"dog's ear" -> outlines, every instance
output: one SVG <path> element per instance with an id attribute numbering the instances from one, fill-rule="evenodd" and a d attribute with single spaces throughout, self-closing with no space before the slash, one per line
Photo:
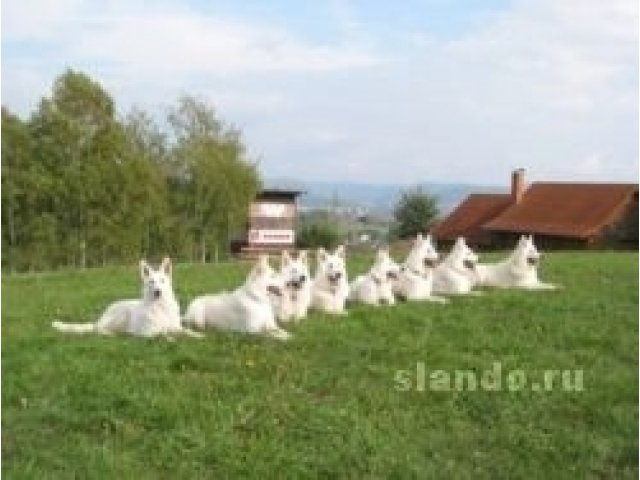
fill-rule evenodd
<path id="1" fill-rule="evenodd" d="M 281 253 L 281 268 L 282 268 L 290 263 L 291 259 L 291 258 L 287 250 L 285 248 Z"/>
<path id="2" fill-rule="evenodd" d="M 305 250 L 300 250 L 297 257 L 299 261 L 303 262 L 304 264 L 308 264 L 307 251 Z"/>
<path id="3" fill-rule="evenodd" d="M 161 264 L 161 270 L 169 277 L 171 277 L 172 273 L 172 263 L 170 258 L 168 257 L 164 257 Z"/>
<path id="4" fill-rule="evenodd" d="M 258 257 L 255 261 L 253 268 L 251 269 L 250 276 L 258 275 L 264 272 L 265 270 L 265 266 L 268 265 L 268 257 L 265 256 L 267 255 L 262 254 L 258 256 Z"/>
<path id="5" fill-rule="evenodd" d="M 143 280 L 147 278 L 149 278 L 148 277 L 150 273 L 150 267 L 147 262 L 143 259 L 139 262 L 140 275 Z"/>
<path id="6" fill-rule="evenodd" d="M 269 255 L 265 254 L 261 254 L 259 259 L 258 264 L 260 271 L 264 272 L 270 269 L 271 268 Z"/>
<path id="7" fill-rule="evenodd" d="M 342 258 L 343 260 L 345 257 L 345 250 L 344 245 L 339 245 L 335 250 L 334 254 Z"/>

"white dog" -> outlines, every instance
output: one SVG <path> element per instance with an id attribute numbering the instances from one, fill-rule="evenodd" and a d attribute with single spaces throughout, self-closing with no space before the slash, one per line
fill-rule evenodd
<path id="1" fill-rule="evenodd" d="M 481 264 L 477 265 L 477 271 L 480 285 L 495 287 L 512 287 L 528 289 L 544 289 L 548 290 L 557 288 L 555 285 L 541 282 L 538 278 L 538 270 L 540 255 L 534 244 L 532 236 L 525 236 L 521 236 L 515 249 L 509 257 L 502 262 L 495 264 Z"/>
<path id="2" fill-rule="evenodd" d="M 277 325 L 269 295 L 281 296 L 283 287 L 280 277 L 271 267 L 267 256 L 261 256 L 249 274 L 244 285 L 233 291 L 198 297 L 191 302 L 184 317 L 183 322 L 188 325 L 201 329 L 208 327 L 254 334 L 262 334 L 282 340 L 290 339 L 290 334 Z"/>
<path id="3" fill-rule="evenodd" d="M 349 288 L 345 263 L 345 251 L 344 246 L 340 245 L 333 253 L 329 253 L 322 248 L 318 249 L 317 254 L 317 264 L 316 271 L 312 286 L 312 307 L 324 312 L 334 314 L 346 314 L 345 307 L 345 303 L 349 293 Z"/>
<path id="4" fill-rule="evenodd" d="M 179 307 L 172 288 L 171 275 L 172 268 L 170 258 L 165 258 L 158 270 L 153 269 L 143 259 L 140 263 L 140 271 L 143 283 L 142 299 L 126 300 L 116 302 L 110 305 L 96 322 L 91 323 L 73 324 L 54 321 L 52 326 L 58 330 L 71 333 L 98 333 L 103 334 L 126 333 L 138 336 L 147 337 L 162 335 L 183 334 L 200 337 L 202 335 L 181 327 Z"/>
<path id="5" fill-rule="evenodd" d="M 423 238 L 422 233 L 418 233 L 411 249 L 400 269 L 397 281 L 394 282 L 394 293 L 400 298 L 410 301 L 423 300 L 432 301 L 440 303 L 448 303 L 447 299 L 433 295 L 433 282 L 434 270 L 438 263 L 439 256 L 433 245 L 430 234 Z"/>
<path id="6" fill-rule="evenodd" d="M 395 305 L 395 298 L 393 292 L 393 282 L 397 281 L 400 268 L 391 258 L 387 249 L 379 249 L 376 255 L 375 261 L 368 273 L 359 276 L 355 278 L 350 287 L 349 300 L 375 306 L 382 304 Z"/>
<path id="7" fill-rule="evenodd" d="M 281 256 L 281 265 L 279 274 L 281 278 L 284 288 L 281 296 L 272 298 L 276 312 L 277 319 L 282 322 L 294 321 L 298 321 L 305 317 L 311 304 L 311 281 L 306 251 L 300 251 L 295 259 L 291 257 L 287 251 L 283 250 Z"/>
<path id="8" fill-rule="evenodd" d="M 452 249 L 445 259 L 436 267 L 434 272 L 433 287 L 434 292 L 442 294 L 460 295 L 461 294 L 472 294 L 477 295 L 481 292 L 472 291 L 478 280 L 476 269 L 478 258 L 477 254 L 470 249 L 462 237 L 458 237 Z"/>

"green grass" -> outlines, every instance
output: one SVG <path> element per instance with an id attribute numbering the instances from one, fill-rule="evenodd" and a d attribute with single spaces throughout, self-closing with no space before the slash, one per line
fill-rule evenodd
<path id="1" fill-rule="evenodd" d="M 95 318 L 111 300 L 137 295 L 139 288 L 135 267 L 3 277 L 2 286 L 2 473 L 10 478 L 329 478 L 636 478 L 638 474 L 638 256 L 632 253 L 566 253 L 549 253 L 543 266 L 542 278 L 565 285 L 557 292 L 492 291 L 478 298 L 455 298 L 450 305 L 402 304 L 394 308 L 355 307 L 341 320 L 316 313 L 292 330 L 295 338 L 289 343 L 228 333 L 210 332 L 205 339 L 146 340 L 123 337 L 65 336 L 50 329 L 51 320 L 85 321 Z M 547 369 L 584 370 L 584 391 L 516 391 L 400 391 L 394 379 L 397 370 L 415 371 L 416 362 L 424 362 L 427 371 L 468 369 L 480 372 L 500 361 L 503 371 L 520 368 L 535 380 Z M 245 277 L 246 265 L 229 264 L 217 266 L 178 265 L 173 276 L 182 306 L 195 295 L 235 286 Z M 364 269 L 364 259 L 351 264 L 352 273 Z"/>

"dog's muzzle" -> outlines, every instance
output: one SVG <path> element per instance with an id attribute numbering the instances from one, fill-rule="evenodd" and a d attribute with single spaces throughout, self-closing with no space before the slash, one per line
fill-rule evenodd
<path id="1" fill-rule="evenodd" d="M 432 258 L 424 258 L 423 263 L 425 267 L 430 268 L 435 268 L 437 265 L 437 260 Z"/>
<path id="2" fill-rule="evenodd" d="M 527 257 L 527 261 L 528 265 L 533 266 L 534 266 L 538 265 L 539 261 L 539 258 L 537 257 Z"/>
<path id="3" fill-rule="evenodd" d="M 300 288 L 300 283 L 297 281 L 288 281 L 287 283 L 286 281 L 285 287 L 288 289 L 296 289 L 296 290 Z"/>
<path id="4" fill-rule="evenodd" d="M 304 284 L 305 283 L 307 278 L 303 275 L 297 280 L 291 280 L 287 282 L 285 286 L 289 289 L 293 289 L 297 290 L 301 289 Z"/>
<path id="5" fill-rule="evenodd" d="M 267 288 L 268 293 L 269 293 L 276 296 L 282 296 L 282 292 L 280 288 L 274 285 L 271 285 L 267 286 Z"/>
<path id="6" fill-rule="evenodd" d="M 387 279 L 390 280 L 397 280 L 398 278 L 398 273 L 394 271 L 391 271 L 387 272 Z"/>
<path id="7" fill-rule="evenodd" d="M 330 283 L 330 284 L 335 285 L 339 282 L 342 276 L 341 272 L 338 272 L 328 275 L 328 279 Z"/>
<path id="8" fill-rule="evenodd" d="M 463 266 L 468 269 L 473 270 L 475 269 L 476 263 L 471 260 L 464 260 L 463 262 Z"/>
<path id="9" fill-rule="evenodd" d="M 157 289 L 153 291 L 153 295 L 155 299 L 156 299 L 160 298 L 162 293 L 161 290 L 157 290 Z"/>

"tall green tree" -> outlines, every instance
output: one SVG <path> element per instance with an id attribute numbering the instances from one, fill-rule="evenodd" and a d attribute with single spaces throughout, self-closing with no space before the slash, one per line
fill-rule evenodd
<path id="1" fill-rule="evenodd" d="M 20 267 L 25 259 L 24 252 L 33 241 L 30 222 L 37 211 L 37 194 L 38 184 L 37 173 L 33 171 L 31 139 L 26 125 L 16 116 L 3 107 L 2 112 L 2 160 L 1 179 L 2 223 L 2 237 L 3 263 L 14 269 Z"/>
<path id="2" fill-rule="evenodd" d="M 51 209 L 58 227 L 58 241 L 67 258 L 55 261 L 84 266 L 88 263 L 87 251 L 93 252 L 94 263 L 104 263 L 110 251 L 114 249 L 112 238 L 118 231 L 118 226 L 114 221 L 120 193 L 118 186 L 118 163 L 123 161 L 124 136 L 122 129 L 116 120 L 114 102 L 103 88 L 83 73 L 68 70 L 54 81 L 51 98 L 43 99 L 30 121 L 35 151 L 35 161 L 46 168 L 54 179 L 49 193 Z"/>
<path id="3" fill-rule="evenodd" d="M 169 152 L 166 135 L 161 130 L 150 114 L 135 106 L 124 119 L 128 143 L 128 153 L 127 178 L 123 180 L 129 193 L 128 200 L 135 210 L 128 220 L 136 223 L 138 251 L 147 256 L 158 256 L 167 254 L 178 256 L 181 252 L 180 245 L 179 230 L 175 229 L 176 221 L 171 214 L 168 183 L 170 172 L 169 165 Z"/>
<path id="4" fill-rule="evenodd" d="M 260 181 L 256 166 L 247 157 L 238 131 L 225 125 L 216 115 L 214 109 L 205 102 L 189 96 L 183 96 L 168 117 L 176 140 L 173 151 L 173 172 L 176 189 L 176 203 L 183 212 L 193 235 L 197 240 L 197 251 L 192 252 L 202 261 L 221 252 L 227 251 L 232 235 L 243 226 L 246 220 L 248 206 L 260 185 Z"/>
<path id="5" fill-rule="evenodd" d="M 55 80 L 51 94 L 43 99 L 26 121 L 2 108 L 2 227 L 3 267 L 15 270 L 42 269 L 60 266 L 87 266 L 132 260 L 142 255 L 153 257 L 169 254 L 179 259 L 203 259 L 228 251 L 230 238 L 244 226 L 249 204 L 260 184 L 257 168 L 247 157 L 240 133 L 220 120 L 212 107 L 188 95 L 180 99 L 161 129 L 152 116 L 136 107 L 124 118 L 118 116 L 114 100 L 100 84 L 81 72 L 67 70 Z"/>
<path id="6" fill-rule="evenodd" d="M 394 210 L 394 216 L 396 223 L 397 237 L 406 238 L 413 236 L 419 232 L 427 231 L 430 228 L 438 214 L 437 201 L 437 197 L 424 192 L 420 186 L 402 192 Z"/>

